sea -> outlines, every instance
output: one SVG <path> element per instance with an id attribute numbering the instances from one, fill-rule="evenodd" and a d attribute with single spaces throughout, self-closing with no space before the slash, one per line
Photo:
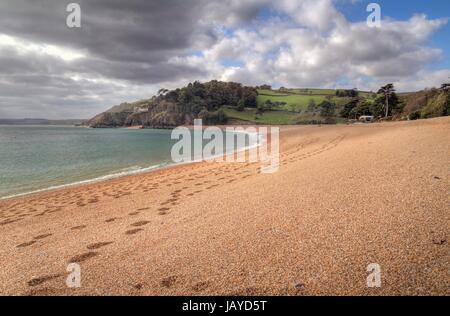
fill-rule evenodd
<path id="1" fill-rule="evenodd" d="M 97 129 L 63 126 L 36 126 L 0 125 L 0 199 L 8 198 L 41 191 L 73 185 L 98 181 L 153 170 L 174 164 L 171 157 L 171 148 L 178 140 L 171 139 L 171 130 L 155 129 Z"/>

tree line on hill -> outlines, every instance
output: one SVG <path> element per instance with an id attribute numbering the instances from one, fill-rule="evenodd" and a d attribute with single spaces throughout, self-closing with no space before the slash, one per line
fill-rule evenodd
<path id="1" fill-rule="evenodd" d="M 215 80 L 209 82 L 203 83 L 197 81 L 190 83 L 185 87 L 172 90 L 163 89 L 159 90 L 158 94 L 150 99 L 139 102 L 139 107 L 142 111 L 133 111 L 133 104 L 120 105 L 125 109 L 117 113 L 110 111 L 105 112 L 98 115 L 89 121 L 88 125 L 92 127 L 108 127 L 142 125 L 147 127 L 168 128 L 181 125 L 191 125 L 196 117 L 204 120 L 206 124 L 223 124 L 227 122 L 227 117 L 223 110 L 224 105 L 242 109 L 249 108 L 256 108 L 258 92 L 254 87 L 243 86 L 242 84 L 233 82 L 223 82 Z"/>
<path id="2" fill-rule="evenodd" d="M 401 97 L 397 95 L 393 84 L 388 84 L 380 88 L 377 94 L 369 98 L 365 98 L 357 96 L 352 98 L 344 105 L 339 114 L 342 117 L 349 119 L 355 119 L 360 116 L 367 115 L 373 116 L 376 118 L 385 118 L 392 117 L 395 119 L 408 119 L 413 120 L 423 118 L 429 118 L 450 115 L 450 84 L 444 83 L 439 90 L 435 88 L 407 94 Z"/>
<path id="3" fill-rule="evenodd" d="M 209 82 L 203 83 L 197 81 L 190 83 L 185 87 L 161 93 L 151 101 L 150 107 L 156 104 L 165 103 L 171 103 L 175 112 L 188 113 L 193 117 L 203 119 L 205 124 L 226 123 L 227 118 L 222 108 L 225 105 L 242 110 L 246 108 L 257 108 L 257 98 L 258 94 L 256 89 L 252 87 L 246 87 L 239 83 L 231 82 L 222 82 L 214 80 Z"/>
<path id="4" fill-rule="evenodd" d="M 196 81 L 182 88 L 172 90 L 162 89 L 151 99 L 139 101 L 131 104 L 125 103 L 115 107 L 110 110 L 100 114 L 88 121 L 88 125 L 94 127 L 113 127 L 141 125 L 147 127 L 168 128 L 181 125 L 190 125 L 196 117 L 204 120 L 205 124 L 226 124 L 228 119 L 223 107 L 233 108 L 238 111 L 244 111 L 249 108 L 256 109 L 256 116 L 261 115 L 266 111 L 279 110 L 285 106 L 286 102 L 273 102 L 269 100 L 263 103 L 257 101 L 258 89 L 271 89 L 271 85 L 264 85 L 257 87 L 250 87 L 234 82 L 223 82 L 215 80 L 204 83 Z M 379 93 L 359 93 L 357 89 L 345 90 L 337 90 L 334 96 L 329 94 L 321 103 L 317 104 L 311 99 L 306 110 L 314 116 L 320 116 L 317 122 L 336 123 L 336 118 L 355 119 L 368 114 L 377 118 L 393 117 L 397 119 L 407 114 L 409 119 L 426 118 L 445 115 L 450 115 L 450 84 L 443 84 L 440 89 L 431 89 L 399 97 L 396 93 L 393 84 L 389 84 L 380 88 Z M 339 99 L 339 105 L 335 101 Z M 342 104 L 343 99 L 346 103 Z"/>
<path id="5" fill-rule="evenodd" d="M 368 98 L 357 96 L 352 97 L 349 102 L 344 105 L 339 114 L 342 118 L 355 119 L 363 115 L 373 116 L 376 118 L 388 117 L 394 114 L 401 113 L 404 105 L 399 99 L 395 91 L 393 83 L 388 85 L 381 87 L 377 94 L 372 98 Z"/>

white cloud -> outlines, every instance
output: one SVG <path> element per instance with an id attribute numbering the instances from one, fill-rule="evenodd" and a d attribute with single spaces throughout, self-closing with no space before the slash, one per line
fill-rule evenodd
<path id="1" fill-rule="evenodd" d="M 293 18 L 298 24 L 315 30 L 326 31 L 338 24 L 345 23 L 345 19 L 341 13 L 336 10 L 331 0 L 304 0 L 300 1 L 296 0 L 279 0 L 275 6 Z"/>
<path id="2" fill-rule="evenodd" d="M 442 50 L 430 46 L 429 40 L 437 30 L 447 23 L 447 19 L 430 19 L 423 15 L 416 15 L 405 21 L 384 18 L 381 28 L 369 28 L 365 22 L 350 22 L 335 7 L 337 1 L 354 2 L 359 0 L 194 0 L 187 1 L 136 0 L 131 3 L 115 0 L 80 1 L 84 13 L 83 26 L 80 30 L 70 30 L 65 25 L 64 5 L 54 0 L 43 0 L 36 3 L 23 0 L 17 0 L 10 4 L 0 4 L 0 117 L 34 116 L 43 113 L 56 117 L 87 117 L 118 103 L 151 96 L 160 88 L 176 88 L 195 80 L 207 81 L 213 79 L 241 82 L 250 85 L 268 83 L 276 86 L 299 87 L 342 87 L 375 90 L 382 84 L 394 81 L 399 91 L 409 91 L 437 85 L 447 80 L 450 70 L 430 70 L 434 64 L 442 59 Z"/>
<path id="3" fill-rule="evenodd" d="M 196 61 L 199 65 L 203 63 L 211 77 L 240 81 L 249 84 L 256 84 L 265 82 L 277 85 L 296 87 L 334 87 L 345 84 L 351 87 L 362 86 L 375 90 L 380 83 L 387 81 L 399 82 L 399 89 L 411 90 L 412 86 L 410 79 L 423 72 L 427 66 L 440 60 L 442 53 L 440 49 L 429 47 L 427 43 L 433 33 L 447 23 L 447 19 L 429 19 L 424 15 L 416 15 L 405 21 L 398 21 L 390 19 L 382 20 L 382 28 L 370 28 L 363 22 L 351 23 L 336 10 L 331 0 L 303 1 L 284 0 L 279 2 L 276 8 L 291 16 L 295 23 L 275 18 L 265 22 L 260 22 L 254 27 L 236 28 L 232 34 L 223 34 L 215 44 L 203 51 L 204 57 Z M 218 66 L 223 59 L 235 59 L 241 61 L 243 66 L 226 69 Z"/>
<path id="4" fill-rule="evenodd" d="M 0 33 L 0 48 L 11 48 L 15 49 L 18 53 L 23 54 L 30 54 L 28 53 L 43 55 L 48 55 L 59 58 L 65 61 L 71 61 L 85 57 L 85 55 L 83 52 L 72 49 L 66 48 L 61 46 L 37 43 L 19 38 Z"/>

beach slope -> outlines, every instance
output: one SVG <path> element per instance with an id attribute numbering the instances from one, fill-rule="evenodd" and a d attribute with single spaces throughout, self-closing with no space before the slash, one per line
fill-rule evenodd
<path id="1" fill-rule="evenodd" d="M 450 214 L 450 118 L 440 118 L 423 121 L 356 125 L 283 127 L 281 131 L 281 167 L 275 174 L 260 174 L 258 164 L 197 163 L 86 185 L 47 192 L 0 202 L 0 294 L 7 295 L 323 295 L 437 294 L 450 296 L 449 249 Z M 81 266 L 81 288 L 70 288 L 66 286 L 67 267 L 73 261 Z M 381 268 L 381 287 L 367 288 L 367 266 L 375 263 Z"/>

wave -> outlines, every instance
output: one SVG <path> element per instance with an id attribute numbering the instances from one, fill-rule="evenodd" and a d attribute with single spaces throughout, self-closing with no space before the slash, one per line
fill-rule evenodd
<path id="1" fill-rule="evenodd" d="M 66 184 L 58 185 L 51 186 L 46 188 L 11 195 L 0 197 L 0 201 L 1 200 L 9 199 L 32 194 L 70 187 L 75 186 L 99 182 L 106 180 L 117 178 L 130 175 L 148 172 L 149 171 L 153 171 L 170 165 L 170 163 L 163 163 L 159 164 L 146 167 L 135 166 L 131 167 L 122 169 L 120 171 L 102 176 L 90 179 L 78 181 Z"/>
<path id="2" fill-rule="evenodd" d="M 262 134 L 236 130 L 232 133 L 243 133 L 248 135 L 250 139 L 256 139 L 256 143 L 251 144 L 251 143 L 241 148 L 238 148 L 229 152 L 225 152 L 221 154 L 214 155 L 205 159 L 205 158 L 194 159 L 190 161 L 178 163 L 171 163 L 167 162 L 154 165 L 147 167 L 134 166 L 122 169 L 118 172 L 105 175 L 90 179 L 78 181 L 66 184 L 52 186 L 41 189 L 1 197 L 0 200 L 4 200 L 43 192 L 86 184 L 89 184 L 126 176 L 143 173 L 171 166 L 179 165 L 202 162 L 203 161 L 212 161 L 220 156 L 232 154 L 232 152 L 237 153 L 259 147 L 265 139 Z"/>

